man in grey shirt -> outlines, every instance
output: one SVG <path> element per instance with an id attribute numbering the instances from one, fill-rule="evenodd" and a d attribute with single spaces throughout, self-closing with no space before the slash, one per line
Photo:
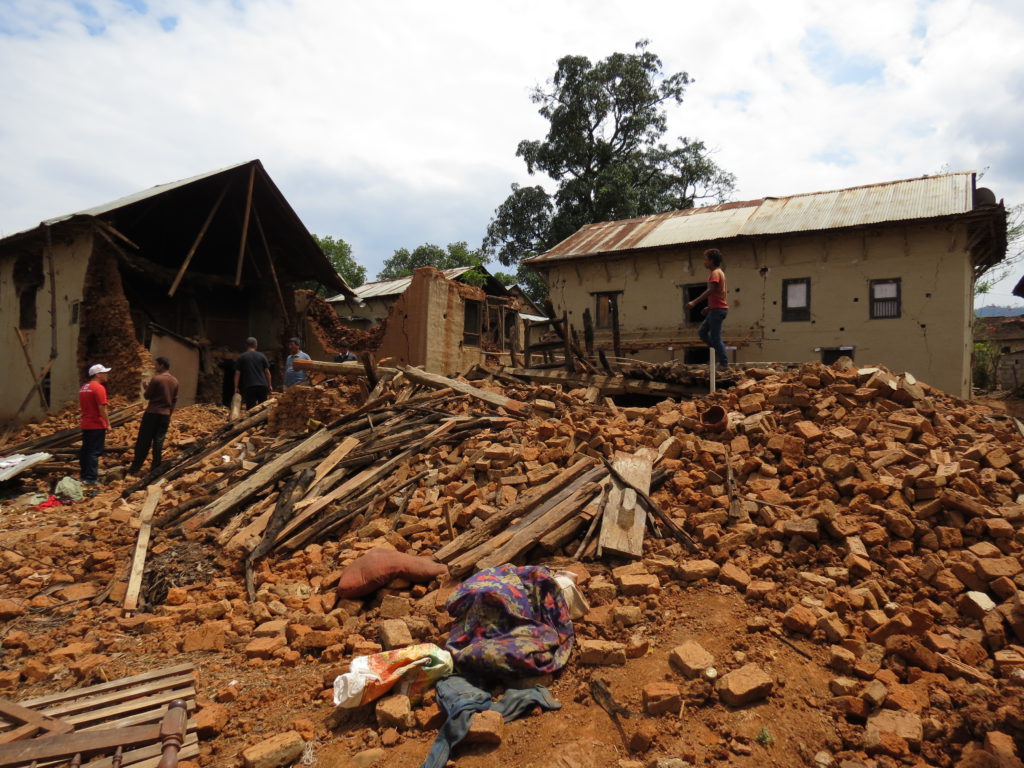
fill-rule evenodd
<path id="1" fill-rule="evenodd" d="M 284 385 L 286 389 L 301 384 L 308 384 L 309 381 L 307 372 L 302 370 L 295 370 L 293 364 L 295 360 L 311 360 L 310 356 L 301 350 L 300 345 L 300 340 L 296 337 L 292 337 L 288 343 L 289 354 L 286 359 L 286 363 L 284 375 Z"/>

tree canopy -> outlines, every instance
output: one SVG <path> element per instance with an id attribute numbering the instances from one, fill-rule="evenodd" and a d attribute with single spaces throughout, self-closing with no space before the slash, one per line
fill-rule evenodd
<path id="1" fill-rule="evenodd" d="M 335 270 L 345 281 L 350 287 L 355 288 L 363 284 L 366 279 L 366 269 L 357 263 L 352 256 L 350 245 L 342 239 L 329 236 L 320 236 L 313 234 L 312 236 L 333 266 Z"/>
<path id="2" fill-rule="evenodd" d="M 425 266 L 433 266 L 441 270 L 459 267 L 481 267 L 487 260 L 486 255 L 479 250 L 471 250 L 465 241 L 451 243 L 445 248 L 431 244 L 422 244 L 411 251 L 406 248 L 397 249 L 391 257 L 387 259 L 377 276 L 377 280 L 390 280 L 412 275 L 415 269 Z M 471 275 L 467 282 L 472 282 Z"/>
<path id="3" fill-rule="evenodd" d="M 507 266 L 518 266 L 523 259 L 544 252 L 588 223 L 621 219 L 690 208 L 704 201 L 723 202 L 734 188 L 735 177 L 717 166 L 703 141 L 679 136 L 672 144 L 663 141 L 668 129 L 666 106 L 681 103 L 687 86 L 692 82 L 686 72 L 665 75 L 661 59 L 647 48 L 648 41 L 639 41 L 633 54 L 616 52 L 596 63 L 584 56 L 565 56 L 557 62 L 556 72 L 546 88 L 536 87 L 531 98 L 550 125 L 544 140 L 522 140 L 515 153 L 526 162 L 528 173 L 545 175 L 557 185 L 553 195 L 542 186 L 511 185 L 511 194 L 496 210 L 483 243 L 483 250 Z M 530 294 L 536 293 L 539 282 L 534 272 L 520 267 L 517 277 Z"/>

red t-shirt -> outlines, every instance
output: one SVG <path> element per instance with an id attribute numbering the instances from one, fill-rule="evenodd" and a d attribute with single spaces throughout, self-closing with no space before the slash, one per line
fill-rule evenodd
<path id="1" fill-rule="evenodd" d="M 708 297 L 708 304 L 709 308 L 720 308 L 727 309 L 728 305 L 725 294 L 725 276 L 721 269 L 715 269 L 709 274 L 708 283 L 715 283 L 717 290 L 713 290 Z"/>
<path id="2" fill-rule="evenodd" d="M 108 429 L 108 423 L 100 414 L 100 406 L 108 404 L 106 388 L 97 381 L 90 381 L 83 385 L 79 392 L 79 400 L 81 411 L 81 418 L 80 425 L 82 429 Z"/>

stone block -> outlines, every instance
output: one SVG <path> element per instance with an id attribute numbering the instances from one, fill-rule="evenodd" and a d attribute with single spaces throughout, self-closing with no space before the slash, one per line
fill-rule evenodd
<path id="1" fill-rule="evenodd" d="M 717 681 L 716 688 L 720 698 L 727 705 L 736 707 L 743 706 L 765 698 L 772 692 L 774 684 L 771 678 L 759 667 L 755 664 L 747 664 L 742 667 L 727 674 Z"/>
<path id="2" fill-rule="evenodd" d="M 278 768 L 292 763 L 300 757 L 305 747 L 305 743 L 297 731 L 286 731 L 242 750 L 242 757 L 245 768 Z"/>
<path id="3" fill-rule="evenodd" d="M 612 641 L 596 640 L 583 640 L 579 641 L 580 661 L 583 664 L 599 666 L 623 666 L 626 662 L 626 646 L 622 643 Z"/>
<path id="4" fill-rule="evenodd" d="M 386 619 L 381 621 L 378 628 L 378 632 L 381 644 L 387 650 L 409 646 L 414 642 L 406 622 L 400 619 Z"/>
<path id="5" fill-rule="evenodd" d="M 686 677 L 691 679 L 702 675 L 706 669 L 715 665 L 715 658 L 697 642 L 688 639 L 672 650 L 669 657 L 670 664 L 677 669 Z"/>
<path id="6" fill-rule="evenodd" d="M 491 709 L 473 714 L 465 741 L 472 744 L 500 745 L 502 741 L 502 733 L 504 725 L 503 716 L 498 712 Z"/>
<path id="7" fill-rule="evenodd" d="M 642 693 L 643 706 L 646 713 L 651 715 L 678 714 L 682 705 L 679 686 L 668 682 L 653 682 L 644 686 Z"/>
<path id="8" fill-rule="evenodd" d="M 395 694 L 378 700 L 375 709 L 377 723 L 380 728 L 392 728 L 403 729 L 411 727 L 414 723 L 410 700 L 408 696 L 401 694 Z"/>
<path id="9" fill-rule="evenodd" d="M 799 603 L 792 606 L 784 615 L 782 621 L 784 627 L 794 632 L 807 635 L 811 634 L 817 626 L 818 619 L 812 611 Z"/>
<path id="10" fill-rule="evenodd" d="M 704 559 L 703 560 L 687 561 L 680 566 L 680 578 L 686 581 L 696 581 L 702 579 L 714 579 L 719 575 L 720 569 L 719 565 L 712 560 Z"/>

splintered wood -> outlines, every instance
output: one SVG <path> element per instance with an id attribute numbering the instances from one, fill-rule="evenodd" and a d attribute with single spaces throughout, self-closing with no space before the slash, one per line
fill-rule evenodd
<path id="1" fill-rule="evenodd" d="M 637 493 L 637 489 L 649 494 L 654 455 L 649 449 L 643 449 L 632 455 L 619 454 L 612 463 L 613 467 L 630 485 L 613 479 L 602 521 L 599 542 L 599 551 L 612 553 L 631 558 L 640 558 L 643 554 L 643 543 L 646 520 L 646 511 Z"/>

